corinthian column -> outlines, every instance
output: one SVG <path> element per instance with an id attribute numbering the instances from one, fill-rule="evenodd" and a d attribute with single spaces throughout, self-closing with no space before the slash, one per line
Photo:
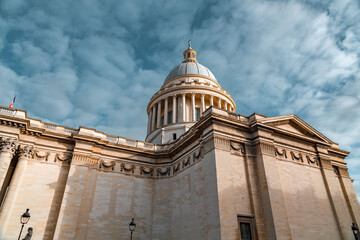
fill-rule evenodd
<path id="1" fill-rule="evenodd" d="M 201 94 L 201 100 L 202 112 L 201 110 L 202 114 L 205 110 L 205 95 L 203 94 Z"/>
<path id="2" fill-rule="evenodd" d="M 221 103 L 221 98 L 218 98 L 218 107 L 221 108 L 222 108 Z"/>
<path id="3" fill-rule="evenodd" d="M 191 97 L 192 112 L 192 121 L 196 121 L 195 105 L 195 94 L 193 93 L 192 92 Z"/>
<path id="4" fill-rule="evenodd" d="M 149 134 L 151 131 L 152 115 L 152 110 L 150 107 L 148 118 L 148 128 L 147 133 Z"/>
<path id="5" fill-rule="evenodd" d="M 167 125 L 168 123 L 168 98 L 165 99 L 164 112 L 164 125 Z"/>
<path id="6" fill-rule="evenodd" d="M 156 108 L 154 103 L 154 106 L 152 108 L 152 118 L 151 131 L 154 131 L 155 129 L 155 118 L 156 114 L 155 116 L 156 112 Z"/>
<path id="7" fill-rule="evenodd" d="M 9 166 L 13 156 L 14 155 L 17 144 L 17 140 L 14 138 L 2 137 L 0 140 L 0 190 L 2 186 Z"/>
<path id="8" fill-rule="evenodd" d="M 182 121 L 185 122 L 186 120 L 186 98 L 185 94 L 182 94 Z"/>
<path id="9" fill-rule="evenodd" d="M 210 105 L 213 106 L 214 106 L 213 97 L 214 96 L 210 95 Z"/>
<path id="10" fill-rule="evenodd" d="M 22 184 L 22 180 L 27 167 L 28 161 L 33 155 L 33 146 L 29 146 L 25 145 L 26 146 L 20 146 L 20 152 L 19 159 L 14 172 L 6 198 L 1 211 L 0 220 L 0 239 L 4 239 L 6 235 L 6 230 L 8 226 L 10 218 L 13 214 L 19 215 L 20 216 L 22 212 L 27 208 L 24 205 L 24 209 L 14 209 L 16 200 L 17 200 Z M 22 201 L 27 198 L 22 197 Z"/>
<path id="11" fill-rule="evenodd" d="M 157 112 L 158 110 L 157 115 L 157 128 L 160 128 L 161 126 L 161 100 L 156 104 L 158 104 L 158 108 Z"/>
<path id="12" fill-rule="evenodd" d="M 177 95 L 173 96 L 173 123 L 176 123 L 177 117 L 177 111 L 175 110 L 177 110 L 176 106 L 177 108 L 176 103 L 176 96 Z"/>

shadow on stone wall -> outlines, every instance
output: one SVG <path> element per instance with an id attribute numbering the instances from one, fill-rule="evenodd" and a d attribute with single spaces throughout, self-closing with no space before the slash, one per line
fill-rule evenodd
<path id="1" fill-rule="evenodd" d="M 57 223 L 64 193 L 68 176 L 70 166 L 63 162 L 62 163 L 57 181 L 47 185 L 51 188 L 55 189 L 55 191 L 50 208 L 48 219 L 46 225 L 45 224 L 44 236 L 43 240 L 49 240 L 53 239 L 55 230 Z"/>

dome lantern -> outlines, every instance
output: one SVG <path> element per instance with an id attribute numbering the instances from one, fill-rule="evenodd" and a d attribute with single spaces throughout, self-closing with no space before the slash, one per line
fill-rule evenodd
<path id="1" fill-rule="evenodd" d="M 196 61 L 196 56 L 197 54 L 195 50 L 191 48 L 191 39 L 189 39 L 188 44 L 188 49 L 186 49 L 183 53 L 184 58 L 183 63 L 190 62 L 198 63 L 197 59 Z"/>

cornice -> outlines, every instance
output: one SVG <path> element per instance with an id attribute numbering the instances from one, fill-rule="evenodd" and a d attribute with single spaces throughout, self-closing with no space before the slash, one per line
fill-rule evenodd
<path id="1" fill-rule="evenodd" d="M 251 125 L 251 128 L 257 127 L 258 128 L 262 128 L 271 130 L 277 133 L 279 133 L 288 136 L 299 139 L 304 140 L 307 142 L 322 144 L 327 146 L 329 147 L 333 144 L 319 140 L 309 137 L 292 132 L 287 130 L 274 127 L 270 126 L 260 123 L 256 122 Z"/>

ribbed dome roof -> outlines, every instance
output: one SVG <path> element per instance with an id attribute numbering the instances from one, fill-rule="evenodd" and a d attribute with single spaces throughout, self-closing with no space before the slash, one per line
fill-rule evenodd
<path id="1" fill-rule="evenodd" d="M 169 73 L 164 82 L 164 83 L 168 81 L 173 78 L 184 75 L 199 75 L 207 77 L 217 81 L 215 77 L 211 71 L 206 67 L 196 62 L 185 62 L 177 66 Z"/>

